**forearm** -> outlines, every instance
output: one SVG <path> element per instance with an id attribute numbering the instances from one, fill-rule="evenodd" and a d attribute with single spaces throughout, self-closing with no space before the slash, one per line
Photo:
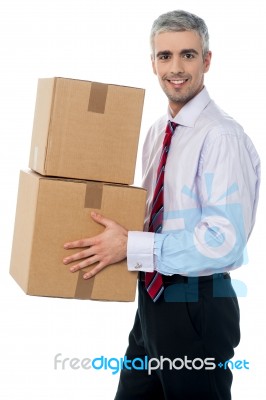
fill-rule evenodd
<path id="1" fill-rule="evenodd" d="M 132 271 L 136 270 L 148 272 L 156 270 L 163 274 L 167 275 L 178 274 L 191 276 L 206 275 L 231 270 L 243 264 L 246 242 L 246 235 L 244 231 L 244 226 L 240 205 L 232 204 L 225 207 L 211 207 L 210 210 L 198 210 L 198 217 L 195 216 L 196 212 L 185 213 L 186 220 L 184 223 L 184 229 L 179 229 L 175 231 L 170 231 L 160 234 L 156 234 L 148 232 L 129 232 L 127 249 L 128 269 Z"/>

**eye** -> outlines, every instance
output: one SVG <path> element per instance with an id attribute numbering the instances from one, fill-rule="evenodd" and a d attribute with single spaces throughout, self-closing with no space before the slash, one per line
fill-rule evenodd
<path id="1" fill-rule="evenodd" d="M 183 56 L 184 58 L 190 60 L 195 58 L 195 55 L 192 53 L 185 53 Z"/>
<path id="2" fill-rule="evenodd" d="M 159 56 L 159 59 L 163 61 L 170 59 L 170 55 L 163 55 Z"/>

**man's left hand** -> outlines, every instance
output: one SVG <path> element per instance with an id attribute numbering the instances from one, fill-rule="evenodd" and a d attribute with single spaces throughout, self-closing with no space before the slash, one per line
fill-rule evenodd
<path id="1" fill-rule="evenodd" d="M 127 245 L 128 231 L 123 227 L 117 223 L 98 214 L 92 211 L 91 216 L 94 221 L 104 226 L 105 230 L 100 234 L 91 238 L 87 238 L 64 244 L 64 249 L 83 248 L 87 248 L 63 259 L 64 265 L 77 260 L 79 262 L 70 268 L 70 272 L 75 272 L 93 264 L 98 262 L 98 264 L 90 271 L 84 274 L 84 279 L 88 279 L 92 277 L 109 265 L 120 261 L 126 258 L 127 250 Z"/>

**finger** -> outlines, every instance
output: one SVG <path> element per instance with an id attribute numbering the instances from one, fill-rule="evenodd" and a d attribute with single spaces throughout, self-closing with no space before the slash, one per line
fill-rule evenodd
<path id="1" fill-rule="evenodd" d="M 103 262 L 99 262 L 97 266 L 95 267 L 90 271 L 85 273 L 83 276 L 84 279 L 89 279 L 93 277 L 108 265 L 106 263 L 102 261 Z"/>
<path id="2" fill-rule="evenodd" d="M 91 218 L 96 222 L 102 225 L 107 228 L 111 226 L 113 223 L 113 221 L 107 218 L 102 216 L 101 214 L 94 212 L 91 213 Z"/>
<path id="3" fill-rule="evenodd" d="M 70 267 L 70 272 L 76 272 L 84 268 L 94 264 L 99 261 L 99 259 L 97 255 L 95 255 L 75 265 Z"/>
<path id="4" fill-rule="evenodd" d="M 71 262 L 83 259 L 89 257 L 93 256 L 95 254 L 92 247 L 91 247 L 87 249 L 77 253 L 71 255 L 64 258 L 63 261 L 64 264 L 68 264 Z"/>
<path id="5" fill-rule="evenodd" d="M 88 238 L 84 239 L 81 239 L 76 241 L 70 242 L 65 243 L 64 246 L 65 249 L 77 248 L 88 247 L 93 245 L 94 243 L 93 238 Z"/>

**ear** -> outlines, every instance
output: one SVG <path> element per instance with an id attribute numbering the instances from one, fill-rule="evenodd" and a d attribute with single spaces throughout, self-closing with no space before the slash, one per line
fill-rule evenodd
<path id="1" fill-rule="evenodd" d="M 151 59 L 153 72 L 156 76 L 157 74 L 157 72 L 155 64 L 155 59 L 153 54 L 151 54 Z"/>
<path id="2" fill-rule="evenodd" d="M 212 52 L 210 51 L 208 51 L 204 58 L 204 73 L 208 72 L 210 67 L 212 55 Z"/>

